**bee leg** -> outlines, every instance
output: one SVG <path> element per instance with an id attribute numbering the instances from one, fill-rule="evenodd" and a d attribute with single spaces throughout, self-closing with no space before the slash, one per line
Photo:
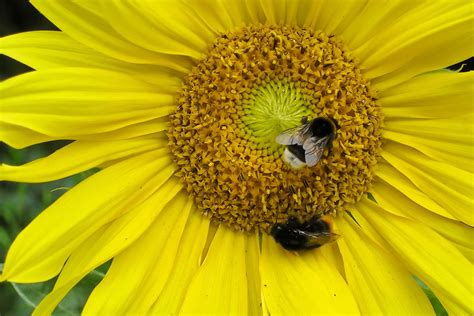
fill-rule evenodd
<path id="1" fill-rule="evenodd" d="M 303 116 L 301 120 L 301 122 L 303 125 L 308 123 L 309 121 L 308 117 L 307 116 Z"/>
<path id="2" fill-rule="evenodd" d="M 328 157 L 332 157 L 333 155 L 333 142 L 336 137 L 336 136 L 334 133 L 330 138 L 327 145 L 328 153 Z"/>
<path id="3" fill-rule="evenodd" d="M 328 157 L 332 157 L 333 155 L 333 147 L 332 142 L 329 142 L 328 147 L 327 145 L 328 153 Z"/>

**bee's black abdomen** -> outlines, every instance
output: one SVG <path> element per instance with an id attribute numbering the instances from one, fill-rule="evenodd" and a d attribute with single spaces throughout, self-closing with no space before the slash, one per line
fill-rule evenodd
<path id="1" fill-rule="evenodd" d="M 307 238 L 299 234 L 290 226 L 285 225 L 281 224 L 277 224 L 272 227 L 271 234 L 274 238 L 276 242 L 277 242 L 284 248 L 288 250 L 299 250 L 306 249 L 305 244 L 306 246 Z"/>
<path id="2" fill-rule="evenodd" d="M 296 145 L 288 145 L 287 147 L 288 151 L 289 151 L 295 156 L 302 162 L 305 163 L 305 151 L 302 146 L 298 145 L 294 144 Z"/>
<path id="3" fill-rule="evenodd" d="M 323 220 L 319 217 L 313 217 L 312 219 L 304 223 L 301 228 L 305 231 L 312 232 L 328 232 L 330 231 L 330 227 L 328 223 Z"/>
<path id="4" fill-rule="evenodd" d="M 271 234 L 274 238 L 276 242 L 280 244 L 284 248 L 288 250 L 306 250 L 318 248 L 329 241 L 329 235 L 324 235 L 324 239 L 320 234 L 315 238 L 316 235 L 312 235 L 313 232 L 318 234 L 325 233 L 330 234 L 331 226 L 319 216 L 315 216 L 309 220 L 301 223 L 296 217 L 290 216 L 285 224 L 275 224 L 271 230 Z"/>

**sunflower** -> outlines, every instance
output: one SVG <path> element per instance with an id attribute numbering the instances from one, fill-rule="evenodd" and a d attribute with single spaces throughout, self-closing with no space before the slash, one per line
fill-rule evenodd
<path id="1" fill-rule="evenodd" d="M 100 170 L 69 190 L 43 212 L 19 234 L 9 250 L 1 277 L 3 281 L 26 283 L 41 282 L 57 276 L 55 286 L 35 310 L 35 314 L 48 314 L 83 277 L 104 263 L 113 260 L 105 276 L 89 296 L 83 314 L 196 313 L 237 314 L 381 313 L 386 314 L 433 314 L 433 308 L 417 281 L 430 288 L 451 315 L 473 314 L 472 183 L 473 74 L 442 69 L 472 56 L 473 10 L 470 1 L 314 1 L 310 0 L 262 1 L 33 1 L 33 5 L 62 31 L 36 31 L 7 36 L 0 40 L 0 52 L 36 69 L 1 82 L 1 140 L 16 149 L 54 140 L 73 141 L 50 155 L 19 166 L 0 165 L 1 180 L 33 183 L 52 181 L 96 167 Z M 284 131 L 301 125 L 302 117 L 332 119 L 336 124 L 332 150 L 325 148 L 317 166 L 293 169 L 281 157 L 286 147 L 276 143 L 275 137 Z M 303 222 L 323 218 L 330 222 L 338 239 L 315 250 L 287 251 L 272 237 L 272 226 L 285 225 L 291 217 Z"/>

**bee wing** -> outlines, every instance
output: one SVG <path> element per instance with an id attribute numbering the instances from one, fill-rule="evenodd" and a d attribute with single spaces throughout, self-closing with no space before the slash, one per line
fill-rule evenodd
<path id="1" fill-rule="evenodd" d="M 279 134 L 276 138 L 276 142 L 282 145 L 303 145 L 304 142 L 307 137 L 307 133 L 309 132 L 310 124 L 305 124 L 303 125 L 288 129 Z"/>
<path id="2" fill-rule="evenodd" d="M 339 235 L 331 232 L 310 232 L 299 230 L 297 230 L 299 234 L 306 237 L 307 239 L 306 248 L 315 248 L 334 241 L 339 237 Z"/>
<path id="3" fill-rule="evenodd" d="M 330 137 L 326 136 L 327 137 L 319 138 L 315 137 L 311 137 L 305 140 L 303 144 L 303 148 L 305 151 L 305 160 L 306 164 L 310 167 L 315 166 L 320 160 L 324 152 L 324 149 Z"/>

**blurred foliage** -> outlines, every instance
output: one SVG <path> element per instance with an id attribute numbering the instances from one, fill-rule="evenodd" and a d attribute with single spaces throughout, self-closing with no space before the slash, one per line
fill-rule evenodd
<path id="1" fill-rule="evenodd" d="M 13 240 L 24 227 L 30 222 L 45 208 L 69 189 L 82 180 L 94 173 L 94 169 L 61 180 L 40 184 L 35 184 L 0 182 L 0 199 L 1 203 L 0 216 L 0 262 L 4 262 L 7 251 Z M 34 304 L 38 303 L 53 287 L 54 279 L 45 283 L 24 285 L 4 283 L 0 283 L 0 315 L 26 315 L 31 314 Z M 19 165 L 47 155 L 69 142 L 59 141 L 34 146 L 20 150 L 13 149 L 0 143 L 0 162 L 12 165 Z M 93 272 L 90 276 L 84 279 L 67 297 L 58 308 L 55 314 L 62 315 L 79 314 L 83 304 L 89 293 L 98 282 L 102 273 Z"/>
<path id="2" fill-rule="evenodd" d="M 88 297 L 97 284 L 101 281 L 110 263 L 107 263 L 93 271 L 79 282 L 68 294 L 57 307 L 53 315 L 60 316 L 80 315 L 84 305 Z M 55 279 L 46 282 L 34 284 L 24 284 L 12 283 L 8 284 L 12 287 L 15 296 L 18 297 L 17 304 L 10 304 L 9 308 L 3 312 L 1 312 L 1 315 L 30 315 L 34 309 L 40 302 L 53 288 Z"/>

